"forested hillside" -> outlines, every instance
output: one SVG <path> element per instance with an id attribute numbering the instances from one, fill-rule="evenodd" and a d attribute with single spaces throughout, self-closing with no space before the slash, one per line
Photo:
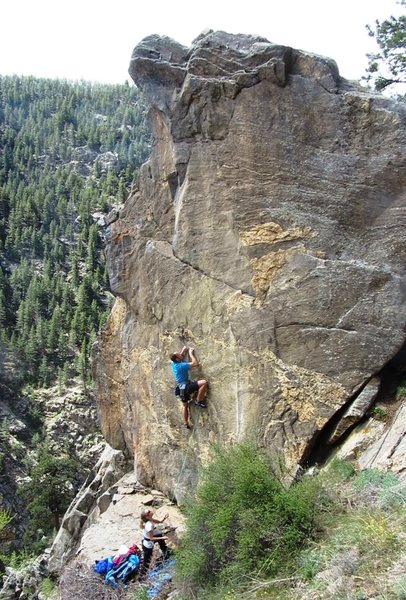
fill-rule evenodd
<path id="1" fill-rule="evenodd" d="M 80 373 L 84 381 L 89 378 L 88 359 L 90 346 L 109 309 L 108 281 L 101 253 L 101 236 L 96 213 L 107 213 L 113 204 L 124 200 L 141 164 L 148 154 L 148 137 L 145 122 L 145 110 L 136 89 L 127 85 L 106 85 L 12 76 L 0 78 L 0 316 L 2 339 L 22 364 L 23 381 L 38 385 L 48 385 L 57 377 L 62 380 L 76 371 Z"/>
<path id="2" fill-rule="evenodd" d="M 149 153 L 149 135 L 146 123 L 146 111 L 137 88 L 126 85 L 107 85 L 0 75 L 0 474 L 0 516 L 11 528 L 6 537 L 0 535 L 0 564 L 3 551 L 21 547 L 23 537 L 27 548 L 43 547 L 52 532 L 93 464 L 91 446 L 97 436 L 96 408 L 91 390 L 90 350 L 97 332 L 107 318 L 111 298 L 103 254 L 103 216 L 123 202 L 137 176 L 139 167 Z M 51 433 L 47 425 L 47 417 L 52 422 Z"/>

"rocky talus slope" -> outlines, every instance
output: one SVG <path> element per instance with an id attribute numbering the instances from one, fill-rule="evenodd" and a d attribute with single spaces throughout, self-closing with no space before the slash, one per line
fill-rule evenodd
<path id="1" fill-rule="evenodd" d="M 33 432 L 40 433 L 46 439 L 49 449 L 57 456 L 69 456 L 77 461 L 78 467 L 77 480 L 71 485 L 81 485 L 101 455 L 105 446 L 99 427 L 96 401 L 93 393 L 89 390 L 85 391 L 78 380 L 72 379 L 61 389 L 56 385 L 52 387 L 35 389 L 28 387 L 22 393 L 16 384 L 21 375 L 22 367 L 13 355 L 0 344 L 0 420 L 1 424 L 0 481 L 0 508 L 14 516 L 9 526 L 0 533 L 0 553 L 7 553 L 24 546 L 23 538 L 29 520 L 25 499 L 18 493 L 21 485 L 30 481 L 28 462 L 35 461 L 38 448 Z"/>

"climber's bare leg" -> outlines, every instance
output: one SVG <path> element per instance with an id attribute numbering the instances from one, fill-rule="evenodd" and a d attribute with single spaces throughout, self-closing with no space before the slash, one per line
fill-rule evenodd
<path id="1" fill-rule="evenodd" d="M 208 384 L 207 380 L 198 380 L 197 383 L 199 387 L 199 388 L 196 400 L 198 402 L 205 402 L 205 400 L 204 400 L 208 386 Z"/>

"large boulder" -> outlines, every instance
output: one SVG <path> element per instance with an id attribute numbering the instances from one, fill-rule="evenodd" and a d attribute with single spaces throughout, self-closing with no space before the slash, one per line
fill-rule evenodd
<path id="1" fill-rule="evenodd" d="M 326 425 L 355 400 L 370 379 L 400 352 L 405 340 L 405 276 L 406 232 L 404 148 L 405 106 L 340 78 L 335 61 L 272 43 L 263 38 L 208 31 L 187 48 L 165 37 L 150 36 L 135 47 L 129 72 L 150 103 L 154 142 L 150 160 L 141 169 L 138 187 L 109 228 L 108 258 L 111 288 L 118 298 L 106 328 L 95 347 L 95 368 L 103 433 L 113 447 L 129 451 L 135 458 L 137 476 L 143 482 L 154 485 L 178 500 L 195 484 L 200 463 L 207 461 L 214 443 L 228 444 L 249 435 L 275 455 L 282 454 L 288 467 L 304 461 Z M 207 413 L 192 406 L 193 433 L 182 429 L 180 402 L 174 398 L 169 355 L 185 343 L 195 346 L 202 366 L 195 376 L 211 380 Z"/>

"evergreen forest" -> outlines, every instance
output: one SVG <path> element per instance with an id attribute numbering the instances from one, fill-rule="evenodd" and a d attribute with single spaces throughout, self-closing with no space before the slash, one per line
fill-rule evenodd
<path id="1" fill-rule="evenodd" d="M 149 154 L 149 136 L 145 116 L 146 110 L 138 90 L 130 85 L 113 85 L 11 76 L 0 76 L 0 303 L 1 345 L 18 364 L 19 385 L 45 386 L 80 375 L 85 386 L 90 380 L 89 353 L 96 333 L 105 321 L 110 308 L 112 295 L 108 291 L 108 280 L 103 253 L 103 215 L 124 201 L 138 173 L 139 167 Z"/>

